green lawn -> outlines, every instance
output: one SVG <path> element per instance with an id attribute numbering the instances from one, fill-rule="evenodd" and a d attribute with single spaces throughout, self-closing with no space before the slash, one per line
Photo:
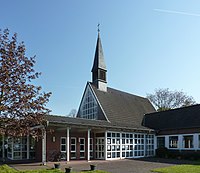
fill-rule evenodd
<path id="1" fill-rule="evenodd" d="M 152 172 L 163 173 L 200 173 L 200 165 L 175 165 L 177 166 L 173 166 L 162 168 L 153 169 Z"/>
<path id="2" fill-rule="evenodd" d="M 17 171 L 7 165 L 3 165 L 1 166 L 0 167 L 0 173 L 63 173 L 62 171 L 57 169 L 41 170 L 33 170 L 21 171 Z M 104 171 L 98 170 L 94 171 L 85 171 L 81 173 L 109 173 Z"/>

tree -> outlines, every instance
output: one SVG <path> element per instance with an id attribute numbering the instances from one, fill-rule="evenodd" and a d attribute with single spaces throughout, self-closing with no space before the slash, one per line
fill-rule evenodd
<path id="1" fill-rule="evenodd" d="M 147 94 L 147 97 L 155 107 L 156 107 L 157 111 L 162 111 L 177 108 L 188 106 L 195 104 L 195 101 L 193 97 L 191 96 L 189 96 L 185 93 L 181 91 L 170 91 L 169 88 L 165 88 L 167 89 L 155 89 L 155 93 L 151 94 Z"/>
<path id="2" fill-rule="evenodd" d="M 42 74 L 37 72 L 33 68 L 36 62 L 35 60 L 35 56 L 30 58 L 25 55 L 25 46 L 23 42 L 19 43 L 17 41 L 17 34 L 10 36 L 10 31 L 7 29 L 3 30 L 0 30 L 0 94 L 0 135 L 19 136 L 26 135 L 31 133 L 36 136 L 39 135 L 39 130 L 36 129 L 31 131 L 31 128 L 37 125 L 45 125 L 44 115 L 49 113 L 50 111 L 46 106 L 46 104 L 49 100 L 51 94 L 50 92 L 46 93 L 41 91 L 42 88 L 39 86 L 35 86 L 31 84 L 32 80 L 36 79 Z"/>
<path id="3" fill-rule="evenodd" d="M 68 117 L 76 117 L 77 111 L 76 109 L 72 109 L 69 114 Z"/>

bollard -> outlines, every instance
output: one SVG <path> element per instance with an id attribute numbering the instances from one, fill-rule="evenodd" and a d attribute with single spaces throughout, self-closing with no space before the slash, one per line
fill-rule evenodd
<path id="1" fill-rule="evenodd" d="M 72 171 L 72 167 L 67 167 L 69 168 L 65 168 L 65 173 L 71 173 Z"/>
<path id="2" fill-rule="evenodd" d="M 90 168 L 91 171 L 96 170 L 96 165 L 90 165 L 90 167 L 91 169 Z"/>

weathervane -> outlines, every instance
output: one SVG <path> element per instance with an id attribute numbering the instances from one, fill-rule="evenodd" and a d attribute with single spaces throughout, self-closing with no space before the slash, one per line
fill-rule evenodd
<path id="1" fill-rule="evenodd" d="M 98 28 L 98 32 L 100 32 L 100 26 L 99 22 L 97 26 Z"/>

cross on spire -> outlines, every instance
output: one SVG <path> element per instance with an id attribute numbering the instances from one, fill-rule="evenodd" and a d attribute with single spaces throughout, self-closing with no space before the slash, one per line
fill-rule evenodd
<path id="1" fill-rule="evenodd" d="M 97 29 L 98 27 L 98 32 L 100 32 L 100 24 L 98 22 Z"/>

